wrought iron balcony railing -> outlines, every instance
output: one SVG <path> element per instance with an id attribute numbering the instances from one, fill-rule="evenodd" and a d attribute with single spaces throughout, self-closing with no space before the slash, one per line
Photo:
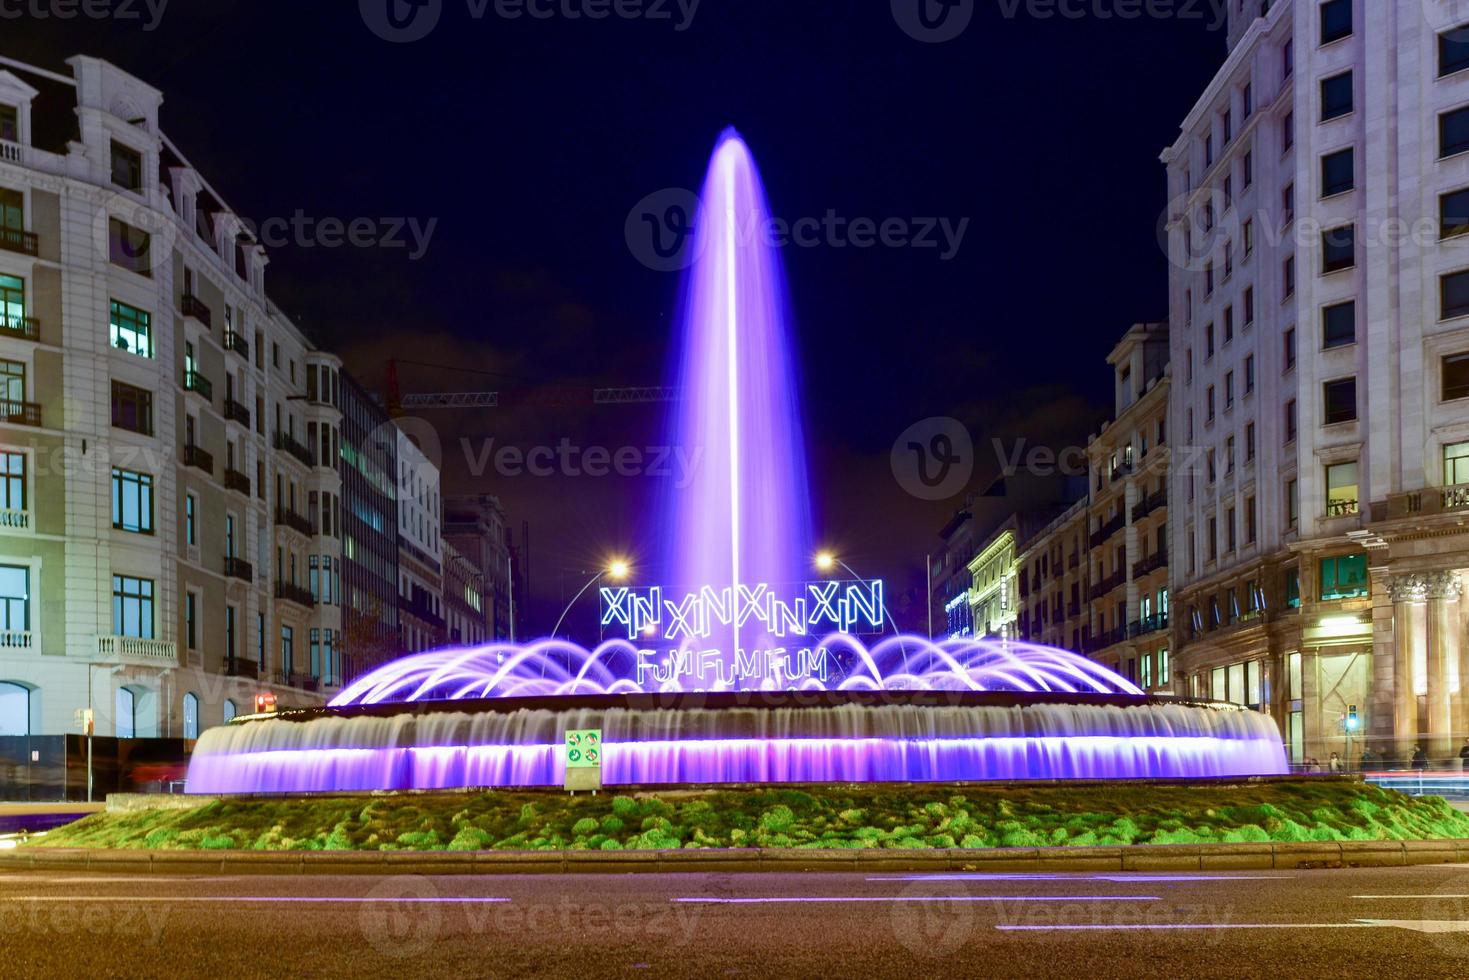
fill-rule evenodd
<path id="1" fill-rule="evenodd" d="M 36 318 L 27 316 L 16 316 L 0 315 L 0 334 L 23 340 L 35 341 L 39 340 L 39 323 Z"/>
<path id="2" fill-rule="evenodd" d="M 208 306 L 196 296 L 186 293 L 181 298 L 181 311 L 183 315 L 193 318 L 207 327 L 212 326 L 212 313 Z"/>

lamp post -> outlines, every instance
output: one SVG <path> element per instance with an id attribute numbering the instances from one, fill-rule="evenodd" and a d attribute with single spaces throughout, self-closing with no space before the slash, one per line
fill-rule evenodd
<path id="1" fill-rule="evenodd" d="M 625 560 L 617 559 L 611 562 L 587 581 L 571 600 L 562 612 L 550 634 L 550 638 L 554 639 L 569 612 L 586 591 L 596 584 L 604 577 L 608 577 L 615 581 L 620 581 L 626 578 L 630 570 L 629 564 Z"/>
<path id="2" fill-rule="evenodd" d="M 828 573 L 838 567 L 859 581 L 864 581 L 862 577 L 838 556 L 828 551 L 822 551 L 817 554 L 815 558 L 816 567 L 823 572 Z M 897 627 L 884 601 L 883 606 L 883 613 L 895 636 L 899 637 L 900 649 L 903 659 L 903 665 L 905 674 L 909 671 L 906 643 L 902 639 L 902 633 Z"/>

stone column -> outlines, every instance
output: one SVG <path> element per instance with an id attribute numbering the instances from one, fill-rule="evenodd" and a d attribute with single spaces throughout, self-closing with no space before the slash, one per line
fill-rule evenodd
<path id="1" fill-rule="evenodd" d="M 1458 575 L 1452 572 L 1425 575 L 1427 590 L 1427 701 L 1429 744 L 1425 746 L 1432 762 L 1438 764 L 1456 754 L 1454 743 L 1454 717 L 1450 687 L 1450 666 L 1457 664 L 1460 644 L 1458 635 L 1459 603 L 1462 586 Z"/>
<path id="2" fill-rule="evenodd" d="M 1414 660 L 1417 637 L 1414 620 L 1415 609 L 1421 608 L 1427 597 L 1427 585 L 1424 576 L 1406 575 L 1391 578 L 1388 583 L 1393 605 L 1394 667 L 1393 689 L 1394 693 L 1394 710 L 1393 719 L 1394 747 L 1398 760 L 1405 763 L 1411 758 L 1412 746 L 1418 742 L 1418 716 L 1414 677 Z"/>

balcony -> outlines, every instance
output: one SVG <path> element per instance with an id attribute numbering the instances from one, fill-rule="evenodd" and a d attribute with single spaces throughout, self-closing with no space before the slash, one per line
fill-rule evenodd
<path id="1" fill-rule="evenodd" d="M 1080 600 L 1074 600 L 1069 602 L 1066 608 L 1066 614 L 1067 618 L 1073 618 L 1078 617 L 1081 613 L 1081 605 Z"/>
<path id="2" fill-rule="evenodd" d="M 289 528 L 309 538 L 314 536 L 316 532 L 315 525 L 307 518 L 285 507 L 277 507 L 275 511 L 275 525 Z"/>
<path id="3" fill-rule="evenodd" d="M 34 644 L 33 632 L 26 630 L 0 630 L 0 649 L 20 649 L 25 650 L 32 649 Z"/>
<path id="4" fill-rule="evenodd" d="M 213 476 L 214 461 L 211 454 L 195 445 L 186 445 L 183 450 L 183 458 L 184 465 L 197 468 Z"/>
<path id="5" fill-rule="evenodd" d="M 19 530 L 28 530 L 31 526 L 31 515 L 28 510 L 7 508 L 8 509 L 0 509 L 0 531 Z"/>
<path id="6" fill-rule="evenodd" d="M 11 251 L 34 257 L 38 255 L 38 239 L 35 233 L 10 228 L 0 227 L 0 249 Z"/>
<path id="7" fill-rule="evenodd" d="M 171 641 L 112 635 L 97 635 L 95 639 L 95 656 L 100 661 L 163 667 L 176 666 L 178 662 L 177 645 Z"/>
<path id="8" fill-rule="evenodd" d="M 1126 525 L 1126 515 L 1120 511 L 1116 516 L 1100 527 L 1090 538 L 1090 544 L 1092 548 L 1097 548 L 1106 542 L 1109 538 Z"/>
<path id="9" fill-rule="evenodd" d="M 293 673 L 288 675 L 287 682 L 290 687 L 308 692 L 314 692 L 319 691 L 321 686 L 320 679 L 306 674 Z"/>
<path id="10" fill-rule="evenodd" d="M 1159 614 L 1139 620 L 1133 623 L 1130 628 L 1131 637 L 1139 637 L 1165 631 L 1169 628 L 1170 620 L 1168 614 Z"/>
<path id="11" fill-rule="evenodd" d="M 251 424 L 251 413 L 249 409 L 240 403 L 230 398 L 226 398 L 223 404 L 223 416 L 228 421 L 233 421 L 248 429 Z"/>
<path id="12" fill-rule="evenodd" d="M 31 402 L 0 399 L 0 422 L 38 427 L 42 426 L 42 412 L 40 404 Z"/>
<path id="13" fill-rule="evenodd" d="M 228 489 L 249 497 L 252 491 L 252 484 L 250 478 L 244 474 L 227 467 L 224 471 L 224 486 Z"/>
<path id="14" fill-rule="evenodd" d="M 0 335 L 8 336 L 13 338 L 31 341 L 39 341 L 39 323 L 36 318 L 24 316 L 0 316 Z"/>
<path id="15" fill-rule="evenodd" d="M 248 360 L 250 350 L 248 341 L 239 333 L 228 329 L 224 336 L 223 345 L 225 349 L 233 352 Z"/>
<path id="16" fill-rule="evenodd" d="M 204 376 L 196 370 L 189 370 L 185 372 L 183 385 L 185 390 L 199 395 L 207 401 L 212 401 L 212 383 Z"/>
<path id="17" fill-rule="evenodd" d="M 1354 516 L 1360 513 L 1359 501 L 1352 499 L 1340 499 L 1336 500 L 1328 500 L 1326 508 L 1326 518 L 1338 518 Z"/>
<path id="18" fill-rule="evenodd" d="M 1168 494 L 1166 488 L 1154 493 L 1140 501 L 1132 510 L 1132 519 L 1135 523 L 1167 505 Z"/>
<path id="19" fill-rule="evenodd" d="M 281 600 L 288 601 L 309 608 L 316 606 L 316 601 L 310 590 L 297 584 L 284 582 L 276 582 L 275 597 Z"/>
<path id="20" fill-rule="evenodd" d="M 226 676 L 252 679 L 258 679 L 260 673 L 258 664 L 254 661 L 230 658 L 226 663 Z"/>
<path id="21" fill-rule="evenodd" d="M 315 457 L 313 452 L 307 447 L 295 440 L 291 435 L 276 431 L 273 443 L 275 449 L 289 454 L 308 467 L 315 467 Z"/>
<path id="22" fill-rule="evenodd" d="M 183 315 L 194 319 L 208 327 L 212 327 L 212 314 L 208 306 L 197 297 L 186 293 L 181 297 L 180 310 Z"/>
<path id="23" fill-rule="evenodd" d="M 1084 653 L 1091 654 L 1125 641 L 1127 638 L 1128 630 L 1126 626 L 1120 626 L 1091 637 L 1083 642 Z"/>
<path id="24" fill-rule="evenodd" d="M 1135 564 L 1133 568 L 1133 578 L 1138 579 L 1167 566 L 1168 560 L 1168 553 L 1166 548 L 1161 548 L 1152 555 Z"/>
<path id="25" fill-rule="evenodd" d="M 1371 505 L 1371 518 L 1374 522 L 1414 517 L 1431 516 L 1469 510 L 1469 485 L 1462 484 L 1433 488 L 1392 495 L 1384 500 Z"/>
<path id="26" fill-rule="evenodd" d="M 1127 577 L 1125 569 L 1119 569 L 1111 575 L 1094 584 L 1089 593 L 1091 600 L 1097 600 L 1126 583 Z"/>
<path id="27" fill-rule="evenodd" d="M 433 628 L 442 629 L 445 625 L 444 619 L 435 613 L 424 603 L 405 601 L 400 601 L 399 606 L 400 613 L 405 613 L 424 622 Z"/>
<path id="28" fill-rule="evenodd" d="M 253 567 L 249 562 L 237 557 L 226 557 L 224 567 L 225 576 L 245 582 L 253 582 Z"/>

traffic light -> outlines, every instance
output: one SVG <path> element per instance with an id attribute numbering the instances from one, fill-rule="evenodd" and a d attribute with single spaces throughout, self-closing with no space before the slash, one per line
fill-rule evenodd
<path id="1" fill-rule="evenodd" d="M 1350 732 L 1354 732 L 1358 730 L 1360 726 L 1360 720 L 1357 705 L 1349 705 L 1346 720 L 1346 729 Z"/>

